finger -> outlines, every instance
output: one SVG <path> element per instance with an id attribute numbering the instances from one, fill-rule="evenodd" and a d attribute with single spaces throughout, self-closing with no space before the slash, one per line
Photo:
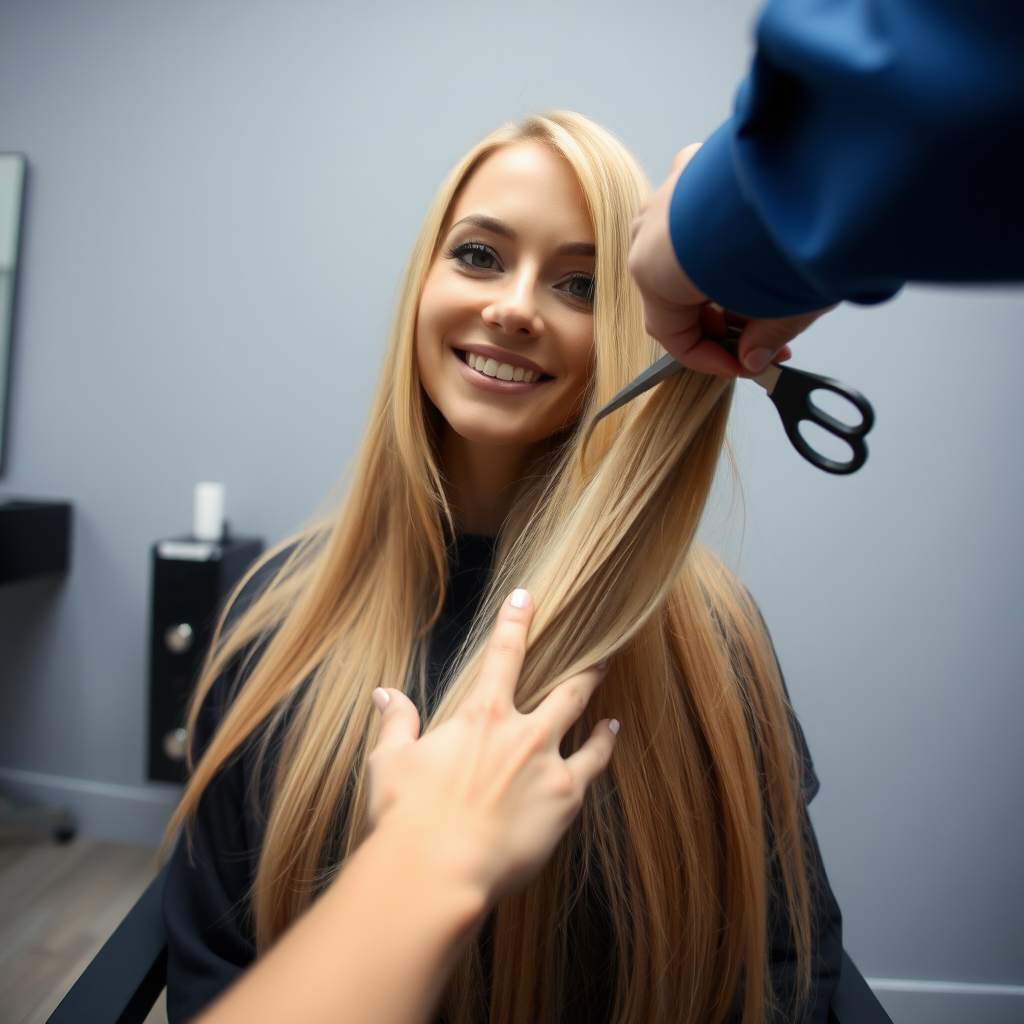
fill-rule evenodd
<path id="1" fill-rule="evenodd" d="M 738 354 L 745 373 L 759 373 L 775 360 L 777 354 L 799 332 L 790 325 L 775 321 L 754 321 L 748 327 L 741 338 Z"/>
<path id="2" fill-rule="evenodd" d="M 525 656 L 527 636 L 535 605 L 529 592 L 523 589 L 516 589 L 505 601 L 500 610 L 483 656 L 473 695 L 488 701 L 498 697 L 512 703 Z"/>
<path id="3" fill-rule="evenodd" d="M 787 344 L 800 334 L 827 310 L 821 310 L 809 313 L 774 319 L 755 319 L 747 323 L 739 340 L 738 351 L 739 360 L 743 365 L 745 374 L 761 372 Z"/>
<path id="4" fill-rule="evenodd" d="M 608 660 L 597 666 L 594 666 L 567 679 L 554 689 L 534 711 L 530 714 L 552 731 L 553 736 L 560 740 L 568 730 L 583 714 L 591 697 L 607 673 Z"/>
<path id="5" fill-rule="evenodd" d="M 616 743 L 619 726 L 617 719 L 603 720 L 596 725 L 587 741 L 564 762 L 583 792 L 606 770 Z"/>
<path id="6" fill-rule="evenodd" d="M 630 231 L 630 243 L 631 247 L 635 241 L 638 234 L 644 228 L 647 213 L 650 203 L 650 199 L 643 202 L 638 209 L 637 213 L 631 222 Z"/>
<path id="7" fill-rule="evenodd" d="M 420 732 L 420 720 L 418 711 L 412 701 L 398 689 L 390 688 L 386 689 L 378 688 L 373 693 L 374 704 L 382 710 L 380 732 L 374 749 L 402 747 L 417 740 Z M 386 703 L 382 698 L 387 697 Z"/>
<path id="8" fill-rule="evenodd" d="M 672 162 L 670 178 L 673 174 L 677 177 L 692 158 L 697 151 L 701 147 L 701 143 L 693 143 L 678 152 Z"/>
<path id="9" fill-rule="evenodd" d="M 725 349 L 711 340 L 703 340 L 681 355 L 674 351 L 669 341 L 661 340 L 662 345 L 675 356 L 677 360 L 685 366 L 698 372 L 717 375 L 732 379 L 743 373 L 743 366 Z"/>
<path id="10" fill-rule="evenodd" d="M 725 310 L 719 304 L 708 301 L 700 308 L 700 319 L 703 332 L 712 337 L 722 337 L 726 335 L 728 322 Z"/>
<path id="11" fill-rule="evenodd" d="M 645 309 L 645 331 L 655 339 L 680 362 L 701 341 L 701 334 L 699 324 L 689 322 L 690 318 L 652 304 L 649 308 Z"/>

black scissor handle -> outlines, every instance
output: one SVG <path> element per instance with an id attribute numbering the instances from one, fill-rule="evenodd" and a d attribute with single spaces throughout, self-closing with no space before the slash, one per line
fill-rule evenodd
<path id="1" fill-rule="evenodd" d="M 769 396 L 777 409 L 789 439 L 801 456 L 820 469 L 833 474 L 842 475 L 856 472 L 867 459 L 868 451 L 864 438 L 874 425 L 874 411 L 869 401 L 858 391 L 838 381 L 793 368 L 779 366 L 780 374 Z M 848 444 L 853 453 L 847 462 L 840 462 L 823 455 L 810 445 L 800 432 L 799 424 L 805 421 L 812 422 Z M 854 425 L 848 425 L 830 415 L 815 405 L 811 398 L 812 393 L 819 390 L 830 391 L 841 396 L 858 409 L 862 421 Z"/>

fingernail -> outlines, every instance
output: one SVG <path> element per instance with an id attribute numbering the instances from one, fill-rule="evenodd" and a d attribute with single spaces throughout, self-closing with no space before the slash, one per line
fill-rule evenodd
<path id="1" fill-rule="evenodd" d="M 596 666 L 598 670 L 602 671 L 606 670 L 610 662 L 610 658 L 606 657 L 598 663 Z"/>
<path id="2" fill-rule="evenodd" d="M 520 588 L 513 591 L 509 599 L 512 607 L 519 608 L 525 608 L 528 604 L 530 600 L 530 595 L 528 591 Z"/>
<path id="3" fill-rule="evenodd" d="M 724 312 L 724 308 L 719 304 L 714 302 L 710 302 L 709 305 L 711 309 L 717 312 Z"/>
<path id="4" fill-rule="evenodd" d="M 616 719 L 612 719 L 609 723 L 609 728 L 612 733 L 616 735 L 620 732 L 620 722 Z"/>
<path id="5" fill-rule="evenodd" d="M 390 701 L 390 695 L 383 689 L 379 687 L 374 689 L 371 695 L 372 700 L 378 710 L 383 713 Z"/>
<path id="6" fill-rule="evenodd" d="M 747 353 L 743 361 L 746 368 L 753 372 L 761 372 L 771 361 L 775 353 L 770 348 L 756 348 Z"/>

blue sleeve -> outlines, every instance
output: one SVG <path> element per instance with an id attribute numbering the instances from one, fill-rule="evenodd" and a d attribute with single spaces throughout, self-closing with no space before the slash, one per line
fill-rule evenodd
<path id="1" fill-rule="evenodd" d="M 813 310 L 843 300 L 871 303 L 891 297 L 907 280 L 945 282 L 1024 280 L 1024 1 L 1009 0 L 770 0 L 757 26 L 757 51 L 751 72 L 738 91 L 734 114 L 701 148 L 679 178 L 670 209 L 670 231 L 679 262 L 700 290 L 727 308 L 751 316 L 774 317 Z"/>

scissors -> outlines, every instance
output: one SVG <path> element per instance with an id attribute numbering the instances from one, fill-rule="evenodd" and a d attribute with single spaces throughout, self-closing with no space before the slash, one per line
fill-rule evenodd
<path id="1" fill-rule="evenodd" d="M 839 475 L 851 474 L 863 466 L 868 454 L 864 438 L 874 424 L 874 413 L 871 404 L 861 393 L 838 381 L 796 369 L 772 363 L 760 375 L 750 378 L 765 390 L 777 409 L 789 439 L 800 455 L 812 464 L 826 472 Z M 666 354 L 624 388 L 596 414 L 591 423 L 590 430 L 601 419 L 685 368 L 670 355 Z M 804 421 L 816 424 L 848 445 L 851 450 L 850 460 L 843 462 L 829 458 L 810 445 L 798 428 Z M 828 414 L 812 401 L 811 395 L 818 390 L 833 392 L 852 404 L 860 414 L 861 422 L 850 426 Z M 729 323 L 724 337 L 709 337 L 735 355 L 742 327 Z"/>

